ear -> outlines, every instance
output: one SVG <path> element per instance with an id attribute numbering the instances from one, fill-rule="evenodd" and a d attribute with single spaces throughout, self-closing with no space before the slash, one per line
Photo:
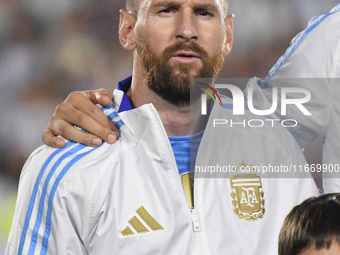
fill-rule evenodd
<path id="1" fill-rule="evenodd" d="M 137 18 L 133 13 L 130 13 L 125 10 L 120 10 L 120 16 L 119 33 L 119 37 L 121 45 L 127 50 L 133 51 L 136 47 L 136 43 L 135 39 L 134 28 Z"/>
<path id="2" fill-rule="evenodd" d="M 227 56 L 230 52 L 232 48 L 233 44 L 234 37 L 233 34 L 233 19 L 234 15 L 232 14 L 225 18 L 224 23 L 225 21 L 226 33 L 226 40 L 225 49 L 225 53 Z"/>

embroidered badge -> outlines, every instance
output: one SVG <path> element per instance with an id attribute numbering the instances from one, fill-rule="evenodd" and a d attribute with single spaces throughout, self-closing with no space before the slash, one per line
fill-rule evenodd
<path id="1" fill-rule="evenodd" d="M 234 207 L 234 212 L 240 219 L 253 220 L 257 220 L 258 218 L 262 218 L 265 212 L 264 203 L 265 205 L 264 194 L 262 187 L 261 178 L 254 174 L 247 174 L 243 175 L 237 175 L 233 176 L 230 180 L 232 190 L 231 195 L 232 199 L 232 203 Z"/>

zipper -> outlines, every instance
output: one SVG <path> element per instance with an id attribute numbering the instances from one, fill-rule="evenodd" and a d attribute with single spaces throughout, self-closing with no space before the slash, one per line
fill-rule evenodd
<path id="1" fill-rule="evenodd" d="M 195 209 L 191 209 L 191 215 L 193 227 L 193 231 L 195 232 L 199 232 L 201 229 L 198 216 Z"/>
<path id="2" fill-rule="evenodd" d="M 200 240 L 200 236 L 201 226 L 198 215 L 196 209 L 198 208 L 197 203 L 197 184 L 198 186 L 196 179 L 194 179 L 194 188 L 193 192 L 194 208 L 190 210 L 191 214 L 192 221 L 192 225 L 195 238 L 197 250 L 199 255 L 203 255 L 204 254 L 204 250 L 202 247 L 202 241 Z"/>
<path id="3" fill-rule="evenodd" d="M 173 168 L 176 171 L 177 181 L 178 184 L 182 194 L 182 200 L 187 207 L 192 223 L 192 228 L 195 239 L 197 251 L 198 251 L 198 255 L 203 255 L 203 249 L 201 245 L 200 237 L 199 236 L 199 232 L 201 231 L 201 227 L 198 215 L 195 208 L 197 208 L 197 204 L 196 187 L 197 184 L 195 180 L 194 181 L 193 195 L 194 207 L 193 209 L 190 209 L 187 203 L 186 197 L 185 196 L 181 179 L 178 170 L 177 164 L 173 152 L 172 154 L 172 150 L 173 149 L 169 150 L 171 156 Z M 170 146 L 171 149 L 171 145 L 169 140 L 167 141 L 168 147 Z"/>
<path id="4" fill-rule="evenodd" d="M 195 209 L 197 206 L 195 192 L 196 181 L 194 181 L 194 198 L 193 196 L 194 204 L 194 209 L 190 209 L 187 203 L 186 197 L 185 196 L 181 179 L 179 173 L 177 165 L 172 149 L 170 142 L 160 118 L 155 108 L 153 108 L 156 114 L 156 119 L 159 124 L 160 129 L 163 134 L 164 137 L 166 137 L 166 142 L 168 149 L 169 154 L 172 162 L 172 169 L 177 172 L 175 174 L 177 177 L 177 182 L 181 191 L 182 195 L 182 200 L 187 207 L 189 216 L 190 216 L 192 223 L 192 228 L 194 233 L 196 244 L 197 249 L 199 255 L 203 255 L 203 251 L 198 233 L 201 229 L 201 228 L 198 215 Z"/>

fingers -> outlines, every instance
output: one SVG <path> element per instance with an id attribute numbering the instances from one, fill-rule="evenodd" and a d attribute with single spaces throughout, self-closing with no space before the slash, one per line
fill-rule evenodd
<path id="1" fill-rule="evenodd" d="M 91 107 L 94 107 L 93 112 L 90 114 L 85 113 L 75 108 L 72 112 L 72 117 L 65 112 L 64 116 L 67 121 L 85 130 L 92 135 L 88 136 L 88 134 L 83 132 L 74 132 L 74 130 L 69 128 L 69 126 L 64 123 L 60 123 L 61 127 L 55 127 L 58 129 L 58 133 L 65 138 L 71 140 L 91 146 L 96 146 L 101 145 L 97 141 L 93 142 L 93 139 L 98 138 L 107 142 L 111 144 L 115 142 L 119 137 L 119 132 L 115 126 L 105 115 L 97 106 L 91 105 Z M 95 119 L 90 116 L 96 115 Z M 111 130 L 114 128 L 116 130 Z"/>
<path id="2" fill-rule="evenodd" d="M 60 148 L 64 147 L 65 143 L 64 139 L 58 137 L 54 134 L 50 130 L 46 129 L 41 138 L 42 138 L 42 141 L 47 145 L 54 148 Z"/>
<path id="3" fill-rule="evenodd" d="M 119 132 L 115 125 L 108 119 L 100 108 L 95 105 L 95 104 L 99 103 L 96 94 L 91 91 L 86 91 L 86 98 L 91 100 L 85 100 L 83 96 L 76 93 L 71 93 L 67 99 L 64 103 L 59 105 L 56 110 L 56 117 L 63 116 L 64 119 L 72 124 L 82 128 L 87 131 L 107 142 L 110 144 L 116 142 L 112 140 L 112 136 L 119 138 Z M 103 106 L 109 106 L 112 102 L 112 97 L 107 90 L 101 90 L 101 93 L 107 93 L 105 94 L 98 94 L 101 99 Z"/>
<path id="4" fill-rule="evenodd" d="M 103 140 L 110 144 L 115 143 L 119 136 L 119 132 L 115 126 L 105 115 L 100 108 L 95 105 L 99 103 L 106 107 L 112 103 L 112 95 L 106 90 L 101 89 L 96 91 L 72 92 L 64 102 L 58 105 L 53 115 L 50 120 L 47 128 L 41 138 L 46 145 L 56 148 L 62 148 L 65 144 L 64 140 L 57 136 L 59 135 L 69 140 L 84 144 L 90 146 L 99 146 Z M 83 132 L 77 129 L 73 126 L 77 126 L 90 133 Z"/>
<path id="5" fill-rule="evenodd" d="M 104 89 L 98 89 L 96 90 L 79 92 L 82 93 L 88 98 L 95 104 L 100 104 L 100 105 L 105 107 L 110 105 L 112 102 L 113 98 L 110 92 Z M 70 96 L 75 98 L 72 99 L 77 99 L 77 96 L 79 99 L 79 95 L 76 94 L 78 93 L 73 94 L 71 92 Z"/>
<path id="6" fill-rule="evenodd" d="M 104 89 L 97 89 L 99 90 L 94 90 L 93 92 L 95 95 L 98 103 L 103 106 L 109 106 L 112 102 L 113 98 L 111 93 L 108 91 Z"/>
<path id="7" fill-rule="evenodd" d="M 102 139 L 92 134 L 82 131 L 78 129 L 72 125 L 67 121 L 59 119 L 54 115 L 51 118 L 49 125 L 43 134 L 42 139 L 45 144 L 51 147 L 57 148 L 61 148 L 65 145 L 65 141 L 61 138 L 57 137 L 57 134 L 68 140 L 94 147 L 98 146 L 102 144 Z M 116 136 L 114 136 L 114 139 L 110 142 L 114 143 L 116 140 Z"/>

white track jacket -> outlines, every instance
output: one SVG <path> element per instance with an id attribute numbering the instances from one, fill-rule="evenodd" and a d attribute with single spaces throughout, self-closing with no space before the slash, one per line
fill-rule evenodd
<path id="1" fill-rule="evenodd" d="M 264 92 L 271 101 L 272 95 L 272 88 L 293 87 L 304 88 L 310 91 L 311 95 L 311 100 L 303 105 L 311 112 L 312 116 L 305 116 L 300 110 L 295 107 L 288 108 L 286 116 L 282 116 L 280 111 L 276 111 L 278 118 L 294 119 L 298 121 L 299 127 L 294 129 L 292 133 L 299 143 L 302 148 L 317 136 L 325 136 L 325 141 L 323 147 L 323 154 L 322 161 L 325 172 L 323 173 L 324 189 L 325 193 L 332 192 L 340 192 L 340 175 L 339 171 L 340 159 L 340 53 L 340 3 L 328 13 L 311 19 L 307 28 L 296 36 L 292 41 L 290 46 L 285 53 L 271 70 L 262 85 Z M 300 95 L 296 94 L 289 94 L 287 98 L 291 99 Z M 249 82 L 256 82 L 252 80 Z"/>
<path id="2" fill-rule="evenodd" d="M 277 253 L 278 234 L 284 219 L 293 206 L 301 202 L 306 198 L 319 193 L 312 178 L 264 178 L 257 172 L 248 173 L 240 172 L 241 167 L 267 165 L 278 166 L 283 165 L 292 166 L 305 165 L 305 160 L 293 137 L 278 123 L 261 128 L 241 127 L 231 128 L 226 125 L 219 128 L 213 126 L 213 119 L 222 119 L 228 116 L 236 121 L 242 122 L 254 117 L 248 110 L 244 116 L 235 117 L 228 108 L 229 100 L 224 98 L 225 108 L 217 106 L 213 108 L 197 156 L 196 167 L 214 163 L 216 168 L 229 165 L 233 166 L 234 171 L 231 178 L 215 178 L 210 172 L 208 178 L 201 178 L 197 175 L 194 182 L 194 210 L 189 209 L 184 194 L 176 163 L 168 137 L 156 110 L 151 104 L 118 114 L 114 109 L 104 109 L 105 113 L 119 125 L 122 137 L 113 145 L 104 143 L 97 149 L 70 142 L 63 149 L 55 149 L 44 146 L 37 149 L 27 161 L 21 175 L 15 215 L 7 247 L 6 255 L 22 254 L 75 255 L 93 254 L 98 255 L 112 254 L 127 255 L 187 255 L 191 254 L 204 255 L 214 254 L 247 255 L 272 255 Z M 121 103 L 123 91 L 114 91 L 115 102 Z"/>

